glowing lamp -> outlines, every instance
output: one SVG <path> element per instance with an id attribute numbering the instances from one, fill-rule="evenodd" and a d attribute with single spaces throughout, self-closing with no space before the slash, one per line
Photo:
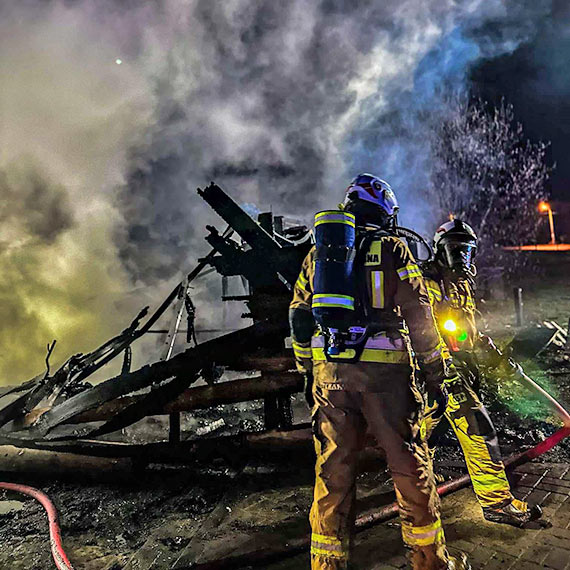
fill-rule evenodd
<path id="1" fill-rule="evenodd" d="M 548 202 L 542 201 L 538 203 L 538 208 L 540 212 L 546 212 L 550 210 L 550 204 L 549 206 Z"/>
<path id="2" fill-rule="evenodd" d="M 445 322 L 443 326 L 444 329 L 449 332 L 455 332 L 457 328 L 457 327 L 454 321 L 450 319 L 446 321 Z"/>

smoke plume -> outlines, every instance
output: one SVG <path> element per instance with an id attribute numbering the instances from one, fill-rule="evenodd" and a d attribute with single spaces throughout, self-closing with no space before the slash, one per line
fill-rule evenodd
<path id="1" fill-rule="evenodd" d="M 537 25 L 549 16 L 549 3 L 542 1 L 461 0 L 315 1 L 264 2 L 260 0 L 168 0 L 142 3 L 114 0 L 24 1 L 0 8 L 1 99 L 0 148 L 0 268 L 2 307 L 0 378 L 9 383 L 40 370 L 47 340 L 60 338 L 62 353 L 86 349 L 124 327 L 139 303 L 158 302 L 162 293 L 205 251 L 204 224 L 217 220 L 194 192 L 213 178 L 239 201 L 309 220 L 311 211 L 337 205 L 351 176 L 366 169 L 388 179 L 400 198 L 403 221 L 421 230 L 432 224 L 429 204 L 419 204 L 418 195 L 429 170 L 429 157 L 417 115 L 441 105 L 439 88 L 467 89 L 467 73 L 478 61 L 511 52 L 534 35 Z"/>

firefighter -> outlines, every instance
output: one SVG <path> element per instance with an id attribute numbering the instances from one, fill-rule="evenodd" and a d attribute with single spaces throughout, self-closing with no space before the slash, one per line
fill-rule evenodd
<path id="1" fill-rule="evenodd" d="M 354 355 L 349 341 L 336 357 L 329 353 L 326 334 L 315 326 L 313 312 L 316 304 L 313 298 L 317 250 L 313 248 L 304 260 L 290 307 L 290 320 L 294 352 L 298 369 L 305 375 L 307 400 L 311 407 L 316 459 L 316 477 L 313 502 L 310 513 L 311 535 L 311 569 L 316 570 L 334 570 L 347 568 L 355 513 L 357 459 L 367 428 L 385 451 L 399 506 L 403 539 L 410 548 L 412 565 L 415 570 L 458 569 L 469 568 L 464 553 L 457 558 L 448 555 L 440 517 L 440 505 L 434 479 L 430 453 L 420 428 L 423 411 L 423 399 L 416 386 L 411 344 L 425 378 L 428 396 L 428 414 L 443 415 L 447 401 L 443 381 L 448 371 L 442 358 L 444 345 L 437 331 L 422 275 L 407 246 L 391 232 L 398 208 L 396 197 L 387 183 L 370 174 L 356 176 L 348 188 L 342 209 L 353 216 L 360 245 L 354 263 L 361 287 L 356 301 L 365 309 L 374 334 L 367 338 L 357 362 L 333 361 L 345 355 Z M 347 323 L 349 339 L 359 335 L 363 329 Z"/>
<path id="2" fill-rule="evenodd" d="M 479 384 L 479 374 L 476 352 L 484 353 L 484 337 L 479 335 L 475 320 L 474 280 L 476 271 L 473 261 L 477 248 L 477 236 L 471 227 L 461 220 L 455 219 L 440 226 L 434 236 L 434 259 L 423 268 L 427 289 L 441 335 L 445 341 L 458 374 L 446 383 L 449 398 L 445 416 L 454 431 L 463 451 L 475 494 L 483 510 L 484 517 L 489 521 L 521 526 L 542 516 L 541 509 L 537 505 L 531 506 L 513 497 L 504 469 L 496 433 L 488 413 L 476 392 Z M 426 416 L 426 436 L 430 436 L 443 417 Z"/>

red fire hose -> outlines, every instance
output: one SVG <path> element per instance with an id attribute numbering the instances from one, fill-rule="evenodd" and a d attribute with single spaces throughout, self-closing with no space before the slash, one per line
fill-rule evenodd
<path id="1" fill-rule="evenodd" d="M 48 496 L 44 493 L 35 488 L 24 485 L 5 482 L 0 482 L 0 489 L 18 492 L 32 497 L 42 504 L 48 516 L 51 549 L 52 555 L 56 565 L 59 570 L 74 570 L 66 555 L 63 549 L 61 535 L 57 516 L 57 512 L 54 505 Z"/>

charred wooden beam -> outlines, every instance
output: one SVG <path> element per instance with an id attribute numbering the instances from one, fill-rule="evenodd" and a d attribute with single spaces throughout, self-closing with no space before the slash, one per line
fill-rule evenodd
<path id="1" fill-rule="evenodd" d="M 303 381 L 299 374 L 295 372 L 265 374 L 262 376 L 224 382 L 206 386 L 201 386 L 187 389 L 174 400 L 162 407 L 157 405 L 155 409 L 149 411 L 149 415 L 169 414 L 179 412 L 212 407 L 218 405 L 261 399 L 269 394 L 286 393 L 293 393 L 302 390 Z M 127 396 L 106 403 L 94 409 L 85 412 L 69 420 L 68 423 L 79 423 L 109 420 L 124 409 L 140 400 L 143 396 Z"/>
<path id="2" fill-rule="evenodd" d="M 108 380 L 72 397 L 53 408 L 41 416 L 35 425 L 28 429 L 18 431 L 17 438 L 31 440 L 82 437 L 107 433 L 131 424 L 149 414 L 148 410 L 153 408 L 159 402 L 164 405 L 175 398 L 197 379 L 199 371 L 215 363 L 232 368 L 233 364 L 241 362 L 245 353 L 254 354 L 259 350 L 265 350 L 267 354 L 278 353 L 282 350 L 286 327 L 266 322 L 258 322 L 250 327 L 207 341 L 173 357 L 167 361 L 161 361 L 132 372 Z M 123 410 L 109 421 L 109 426 L 102 426 L 89 432 L 63 435 L 49 434 L 56 427 L 87 411 L 98 407 L 106 402 L 150 386 L 155 387 L 150 394 L 143 395 L 141 400 Z M 160 385 L 163 381 L 169 381 L 164 385 Z"/>
<path id="3" fill-rule="evenodd" d="M 24 449 L 10 445 L 0 445 L 0 472 L 25 472 L 37 475 L 54 474 L 61 475 L 67 473 L 87 475 L 95 473 L 104 473 L 124 471 L 131 471 L 133 462 L 127 457 L 117 457 L 111 458 L 96 456 L 79 455 L 65 452 L 34 449 Z"/>

